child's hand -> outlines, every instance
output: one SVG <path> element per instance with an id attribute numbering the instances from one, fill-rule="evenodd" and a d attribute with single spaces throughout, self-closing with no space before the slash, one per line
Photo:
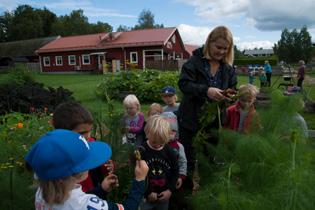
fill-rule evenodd
<path id="1" fill-rule="evenodd" d="M 118 177 L 114 174 L 109 174 L 109 175 L 105 177 L 101 184 L 102 189 L 107 192 L 110 192 L 113 188 L 114 187 L 118 187 L 119 185 Z"/>
<path id="2" fill-rule="evenodd" d="M 170 198 L 172 194 L 173 193 L 169 190 L 166 190 L 164 191 L 159 194 L 158 193 L 158 197 L 157 195 L 159 201 L 168 201 Z"/>
<path id="3" fill-rule="evenodd" d="M 108 160 L 104 165 L 108 172 L 108 174 L 112 174 L 113 173 L 115 168 L 114 163 L 112 160 Z"/>
<path id="4" fill-rule="evenodd" d="M 149 168 L 147 164 L 144 160 L 138 160 L 136 161 L 135 174 L 135 178 L 137 181 L 141 181 L 145 180 L 146 177 L 148 172 Z"/>
<path id="5" fill-rule="evenodd" d="M 176 187 L 176 189 L 179 189 L 182 185 L 183 181 L 182 178 L 179 177 L 177 180 Z"/>
<path id="6" fill-rule="evenodd" d="M 158 196 L 157 193 L 153 192 L 149 194 L 148 197 L 148 201 L 151 202 L 156 202 L 158 200 Z"/>

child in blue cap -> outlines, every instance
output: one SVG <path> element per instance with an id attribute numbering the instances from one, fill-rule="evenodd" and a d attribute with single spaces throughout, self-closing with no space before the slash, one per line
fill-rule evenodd
<path id="1" fill-rule="evenodd" d="M 92 142 L 88 142 L 79 134 L 69 130 L 58 129 L 48 133 L 38 140 L 32 147 L 25 158 L 26 163 L 33 169 L 38 179 L 39 185 L 35 197 L 35 210 L 51 209 L 58 210 L 81 210 L 91 209 L 96 210 L 131 209 L 136 210 L 143 195 L 144 191 L 144 181 L 148 171 L 148 167 L 145 161 L 139 159 L 136 163 L 135 172 L 135 180 L 133 181 L 131 190 L 124 204 L 118 204 L 103 200 L 93 194 L 87 194 L 83 192 L 79 183 L 87 178 L 89 170 L 98 166 L 106 162 L 111 156 L 112 152 L 110 147 L 106 143 L 97 141 Z M 111 179 L 105 178 L 100 187 L 103 193 L 110 191 L 116 181 Z"/>
<path id="2" fill-rule="evenodd" d="M 178 110 L 179 104 L 180 103 L 176 103 L 177 99 L 176 90 L 174 87 L 170 86 L 165 86 L 161 91 L 161 95 L 163 102 L 167 105 L 163 107 L 163 112 L 176 112 Z"/>

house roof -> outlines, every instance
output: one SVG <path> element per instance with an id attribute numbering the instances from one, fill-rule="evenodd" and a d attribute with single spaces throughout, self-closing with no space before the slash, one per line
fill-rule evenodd
<path id="1" fill-rule="evenodd" d="M 245 50 L 244 53 L 246 55 L 257 55 L 270 54 L 274 54 L 274 51 L 271 49 L 254 49 L 252 50 Z"/>
<path id="2" fill-rule="evenodd" d="M 185 49 L 189 54 L 191 56 L 193 51 L 201 46 L 195 45 L 185 44 L 184 47 L 185 45 Z"/>
<path id="3" fill-rule="evenodd" d="M 36 56 L 35 52 L 37 49 L 58 38 L 58 36 L 54 36 L 52 37 L 39 38 L 33 39 L 16 41 L 10 42 L 6 42 L 0 43 L 0 57 L 10 57 L 15 58 L 13 57 L 30 56 Z"/>
<path id="4" fill-rule="evenodd" d="M 146 29 L 123 32 L 103 33 L 76 36 L 62 37 L 38 49 L 38 53 L 67 51 L 80 50 L 92 50 L 113 48 L 124 47 L 154 46 L 158 46 L 165 45 L 168 40 L 174 33 L 177 29 L 174 27 L 169 28 Z"/>

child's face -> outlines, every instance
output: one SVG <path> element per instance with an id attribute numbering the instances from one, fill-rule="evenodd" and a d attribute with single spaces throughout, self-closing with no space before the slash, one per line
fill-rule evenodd
<path id="1" fill-rule="evenodd" d="M 154 109 L 150 111 L 148 115 L 148 117 L 155 115 L 159 115 L 162 113 L 158 110 Z"/>
<path id="2" fill-rule="evenodd" d="M 245 96 L 247 97 L 240 97 L 240 100 L 239 98 L 240 105 L 242 109 L 247 110 L 252 106 L 255 100 L 255 98 L 250 96 Z"/>
<path id="3" fill-rule="evenodd" d="M 138 112 L 138 108 L 137 104 L 129 104 L 131 105 L 126 105 L 125 107 L 127 115 L 131 116 L 135 116 Z"/>
<path id="4" fill-rule="evenodd" d="M 154 136 L 153 138 L 150 134 L 147 134 L 148 140 L 150 147 L 152 147 L 152 149 L 157 150 L 159 150 L 163 148 L 164 146 L 165 145 L 159 142 L 154 140 Z"/>
<path id="5" fill-rule="evenodd" d="M 170 105 L 170 106 L 175 104 L 176 102 L 176 95 L 170 94 L 163 94 L 162 97 L 162 99 L 166 105 Z"/>
<path id="6" fill-rule="evenodd" d="M 83 124 L 79 124 L 74 130 L 73 128 L 73 131 L 78 133 L 81 134 L 87 141 L 90 137 L 91 131 L 93 126 L 92 124 L 84 123 Z"/>

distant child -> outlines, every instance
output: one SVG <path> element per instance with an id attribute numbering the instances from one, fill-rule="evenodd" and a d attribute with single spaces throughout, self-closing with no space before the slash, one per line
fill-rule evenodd
<path id="1" fill-rule="evenodd" d="M 170 140 L 168 144 L 174 151 L 178 160 L 179 174 L 176 185 L 176 189 L 180 189 L 182 186 L 187 176 L 187 161 L 183 145 L 179 142 L 178 135 L 178 126 L 177 119 L 176 115 L 172 112 L 164 112 L 160 115 L 167 121 L 168 121 L 171 127 L 171 136 Z M 172 195 L 170 203 L 170 209 L 183 209 L 186 205 L 186 204 L 183 199 L 183 187 L 181 190 L 177 191 Z"/>
<path id="2" fill-rule="evenodd" d="M 178 110 L 179 104 L 180 103 L 176 103 L 177 99 L 176 90 L 174 87 L 170 86 L 165 86 L 161 91 L 161 95 L 163 102 L 167 105 L 163 107 L 163 111 L 166 112 L 176 112 Z"/>
<path id="3" fill-rule="evenodd" d="M 39 139 L 32 147 L 25 158 L 26 163 L 31 166 L 38 178 L 38 188 L 35 197 L 35 210 L 88 210 L 86 209 L 100 210 L 128 209 L 137 210 L 145 188 L 145 180 L 148 170 L 147 164 L 141 160 L 136 162 L 135 173 L 135 179 L 132 184 L 131 190 L 123 205 L 103 200 L 94 194 L 87 194 L 82 191 L 81 187 L 78 183 L 82 182 L 88 175 L 88 170 L 96 167 L 106 162 L 110 157 L 112 152 L 110 147 L 106 143 L 97 141 L 91 142 L 87 142 L 84 137 L 77 133 L 69 130 L 58 129 L 48 133 Z M 99 194 L 105 194 L 110 191 L 116 182 L 116 178 L 112 175 L 106 177 L 99 188 Z"/>
<path id="4" fill-rule="evenodd" d="M 140 210 L 154 210 L 152 209 L 168 210 L 169 200 L 172 194 L 176 188 L 176 184 L 178 179 L 178 163 L 176 155 L 173 149 L 167 144 L 171 136 L 171 128 L 169 123 L 159 115 L 154 115 L 149 117 L 147 123 L 145 127 L 145 132 L 148 139 L 147 141 L 143 143 L 139 149 L 140 150 L 142 159 L 145 160 L 149 167 L 148 180 L 148 185 L 147 189 L 145 193 L 145 198 L 140 205 Z"/>
<path id="5" fill-rule="evenodd" d="M 267 85 L 267 79 L 266 74 L 263 67 L 259 67 L 259 71 L 258 74 L 260 82 L 260 87 L 266 87 Z"/>
<path id="6" fill-rule="evenodd" d="M 149 108 L 148 110 L 148 114 L 147 116 L 149 117 L 154 115 L 158 115 L 162 114 L 163 110 L 163 107 L 158 103 L 152 103 Z"/>
<path id="7" fill-rule="evenodd" d="M 71 130 L 80 134 L 88 141 L 91 142 L 95 141 L 95 139 L 91 137 L 91 131 L 93 127 L 93 118 L 90 112 L 80 104 L 76 102 L 66 102 L 59 105 L 54 111 L 52 120 L 52 124 L 55 129 L 64 129 Z M 83 192 L 88 192 L 96 187 L 100 185 L 106 175 L 113 173 L 114 169 L 114 163 L 110 160 L 105 164 L 90 170 L 87 179 L 80 183 L 82 187 Z"/>
<path id="8" fill-rule="evenodd" d="M 271 81 L 272 69 L 271 65 L 270 65 L 268 60 L 266 60 L 264 66 L 264 70 L 266 74 L 267 80 L 267 84 L 269 88 L 271 85 Z"/>
<path id="9" fill-rule="evenodd" d="M 254 119 L 253 118 L 257 115 L 256 112 L 254 105 L 255 100 L 258 93 L 258 90 L 256 86 L 249 84 L 245 85 L 240 86 L 238 94 L 239 94 L 239 98 L 236 104 L 232 105 L 227 109 L 227 113 L 225 127 L 242 133 L 246 133 L 250 132 L 250 128 L 252 125 Z"/>
<path id="10" fill-rule="evenodd" d="M 298 81 L 297 82 L 297 86 L 301 88 L 302 88 L 302 84 L 305 76 L 305 64 L 304 60 L 300 60 L 299 63 L 300 66 L 298 70 L 297 77 Z"/>
<path id="11" fill-rule="evenodd" d="M 131 94 L 127 95 L 123 101 L 123 105 L 125 109 L 125 114 L 123 118 L 123 125 L 125 129 L 126 133 L 126 139 L 127 143 L 133 144 L 137 146 L 141 145 L 141 144 L 144 140 L 144 131 L 143 133 L 144 125 L 145 121 L 144 114 L 140 112 L 140 103 L 138 99 L 135 95 Z"/>
<path id="12" fill-rule="evenodd" d="M 249 68 L 248 73 L 248 78 L 249 84 L 254 84 L 255 78 L 255 67 L 251 68 Z"/>

